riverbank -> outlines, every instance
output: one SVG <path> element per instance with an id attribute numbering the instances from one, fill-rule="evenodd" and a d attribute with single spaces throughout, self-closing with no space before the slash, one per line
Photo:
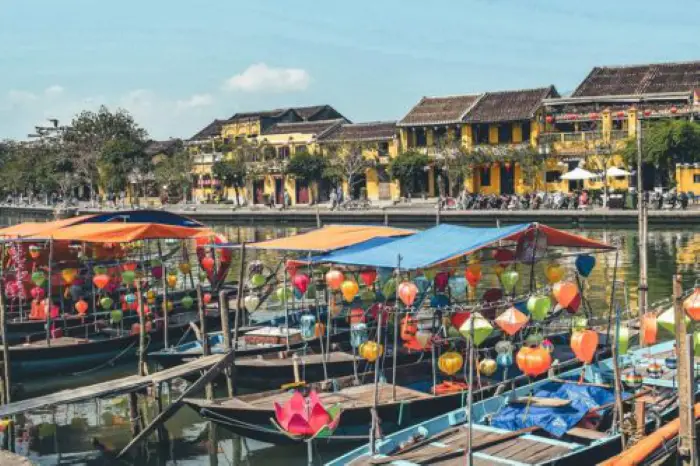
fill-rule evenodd
<path id="1" fill-rule="evenodd" d="M 344 223 L 399 225 L 433 225 L 438 222 L 475 225 L 511 224 L 536 221 L 550 225 L 563 227 L 602 226 L 636 227 L 638 219 L 636 210 L 620 210 L 596 209 L 579 211 L 573 210 L 525 210 L 519 211 L 489 210 L 467 211 L 451 210 L 439 212 L 434 208 L 423 205 L 391 207 L 358 211 L 332 211 L 325 207 L 306 207 L 282 210 L 265 208 L 235 208 L 214 205 L 170 206 L 167 210 L 182 214 L 204 222 L 226 223 L 238 225 L 278 224 L 305 225 Z M 680 227 L 700 224 L 700 209 L 694 208 L 681 211 L 649 210 L 649 225 L 654 226 Z M 0 213 L 4 218 L 16 218 L 21 221 L 35 219 L 46 219 L 54 217 L 54 209 L 44 206 L 1 206 Z M 69 213 L 76 215 L 105 212 L 112 209 L 77 208 Z"/>

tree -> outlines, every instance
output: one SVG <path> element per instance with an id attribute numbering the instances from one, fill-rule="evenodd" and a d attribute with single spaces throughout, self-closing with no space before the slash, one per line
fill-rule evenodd
<path id="1" fill-rule="evenodd" d="M 644 130 L 642 136 L 642 162 L 656 167 L 657 183 L 664 185 L 671 185 L 675 183 L 675 168 L 677 163 L 694 163 L 700 160 L 698 149 L 700 145 L 700 124 L 693 121 L 679 120 L 663 120 L 649 124 Z M 623 156 L 628 166 L 637 165 L 637 149 L 635 140 L 629 140 L 623 151 Z"/>
<path id="2" fill-rule="evenodd" d="M 327 159 L 327 166 L 324 170 L 323 175 L 324 177 L 338 182 L 342 180 L 347 181 L 347 186 L 346 199 L 352 199 L 352 194 L 356 185 L 362 181 L 360 175 L 364 175 L 367 169 L 374 166 L 374 160 L 366 158 L 363 152 L 364 148 L 362 144 L 355 142 L 342 142 L 331 147 Z"/>
<path id="3" fill-rule="evenodd" d="M 313 192 L 317 193 L 318 189 L 317 184 L 319 180 L 323 178 L 328 168 L 328 162 L 320 153 L 311 153 L 304 151 L 294 155 L 289 161 L 286 168 L 286 173 L 309 183 Z"/>
<path id="4" fill-rule="evenodd" d="M 193 164 L 191 154 L 183 147 L 170 154 L 159 154 L 155 156 L 153 160 L 154 174 L 155 179 L 159 186 L 163 186 L 166 194 L 170 197 L 177 199 L 186 199 L 187 193 L 191 188 L 191 172 Z"/>
<path id="5" fill-rule="evenodd" d="M 400 154 L 390 162 L 388 170 L 391 177 L 399 182 L 400 188 L 403 195 L 416 191 L 416 185 L 420 185 L 422 181 L 425 167 L 429 165 L 430 159 L 427 155 L 414 151 L 409 150 Z M 421 190 L 425 190 L 426 186 L 421 186 Z"/>
<path id="6" fill-rule="evenodd" d="M 223 180 L 226 187 L 233 187 L 236 195 L 236 203 L 240 206 L 240 194 L 239 190 L 246 186 L 247 166 L 245 161 L 240 154 L 233 154 L 232 158 L 229 158 L 215 162 L 212 167 L 212 172 L 214 176 L 220 180 Z"/>

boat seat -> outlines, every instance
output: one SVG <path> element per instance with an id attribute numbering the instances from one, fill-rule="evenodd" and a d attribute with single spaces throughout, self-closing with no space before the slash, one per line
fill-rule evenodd
<path id="1" fill-rule="evenodd" d="M 579 427 L 574 427 L 565 433 L 571 436 L 585 439 L 590 440 L 598 440 L 603 439 L 609 437 L 609 435 L 605 433 L 590 429 Z"/>

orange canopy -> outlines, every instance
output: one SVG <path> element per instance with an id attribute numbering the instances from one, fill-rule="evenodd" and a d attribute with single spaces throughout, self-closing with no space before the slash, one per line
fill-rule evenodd
<path id="1" fill-rule="evenodd" d="M 407 229 L 402 229 L 380 226 L 340 225 L 330 225 L 322 228 L 293 236 L 260 242 L 248 246 L 253 248 L 273 250 L 306 251 L 327 252 L 364 242 L 377 237 L 411 236 L 416 231 Z"/>
<path id="2" fill-rule="evenodd" d="M 47 222 L 27 222 L 0 229 L 0 237 L 11 239 L 39 237 L 44 237 L 48 236 L 53 232 L 63 228 L 78 224 L 91 217 L 90 215 L 67 218 L 66 219 Z"/>
<path id="3" fill-rule="evenodd" d="M 120 243 L 148 239 L 188 239 L 215 235 L 211 229 L 178 226 L 153 223 L 87 223 L 72 226 L 53 231 L 49 236 L 55 240 L 92 242 L 97 243 Z"/>

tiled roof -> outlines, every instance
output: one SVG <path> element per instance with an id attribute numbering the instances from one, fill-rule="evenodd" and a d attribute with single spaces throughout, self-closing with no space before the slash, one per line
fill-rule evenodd
<path id="1" fill-rule="evenodd" d="M 552 85 L 551 87 L 510 91 L 490 92 L 485 93 L 469 111 L 464 119 L 465 122 L 479 123 L 480 122 L 500 122 L 531 119 L 541 104 L 543 99 L 549 97 L 558 96 L 556 89 Z"/>
<path id="2" fill-rule="evenodd" d="M 320 142 L 343 141 L 381 141 L 395 138 L 397 126 L 395 121 L 388 121 L 386 122 L 371 122 L 351 124 L 342 124 L 328 131 L 318 138 Z"/>
<path id="3" fill-rule="evenodd" d="M 220 120 L 216 119 L 189 139 L 192 141 L 197 141 L 219 136 L 221 133 L 221 129 L 226 120 Z"/>
<path id="4" fill-rule="evenodd" d="M 165 141 L 156 141 L 152 140 L 147 143 L 144 150 L 145 154 L 149 156 L 153 156 L 162 153 L 168 153 L 174 150 L 181 141 L 180 139 L 170 139 Z"/>
<path id="5" fill-rule="evenodd" d="M 296 122 L 277 123 L 264 131 L 263 134 L 281 134 L 294 133 L 319 134 L 337 125 L 338 126 L 347 121 L 343 119 L 335 119 L 331 120 L 308 121 Z"/>
<path id="6" fill-rule="evenodd" d="M 325 109 L 329 109 L 333 112 L 338 113 L 335 109 L 329 105 L 316 105 L 314 106 L 291 107 L 252 112 L 239 112 L 230 117 L 228 121 L 232 122 L 244 120 L 255 119 L 266 117 L 271 118 L 277 118 L 289 111 L 294 111 L 303 121 L 310 121 L 318 114 Z"/>
<path id="7" fill-rule="evenodd" d="M 467 95 L 443 97 L 423 97 L 397 125 L 401 126 L 456 123 L 461 121 L 464 116 L 469 110 L 478 100 L 482 95 Z"/>
<path id="8" fill-rule="evenodd" d="M 295 107 L 292 108 L 295 112 L 301 116 L 303 120 L 310 120 L 313 116 L 329 106 L 325 105 L 315 105 L 317 106 Z"/>
<path id="9" fill-rule="evenodd" d="M 573 93 L 572 97 L 620 95 L 630 95 L 675 92 L 691 92 L 695 89 L 700 87 L 700 61 L 694 62 L 653 64 L 609 67 L 595 67 Z"/>

